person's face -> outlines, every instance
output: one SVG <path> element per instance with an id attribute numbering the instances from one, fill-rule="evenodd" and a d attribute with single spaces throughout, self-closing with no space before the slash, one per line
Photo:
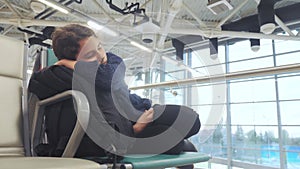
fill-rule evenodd
<path id="1" fill-rule="evenodd" d="M 89 62 L 98 60 L 97 61 L 100 63 L 105 63 L 106 61 L 106 53 L 101 44 L 100 40 L 95 37 L 92 36 L 81 40 L 80 42 L 79 40 L 80 48 L 79 52 L 77 56 L 78 57 L 76 57 L 78 61 L 84 61 Z"/>

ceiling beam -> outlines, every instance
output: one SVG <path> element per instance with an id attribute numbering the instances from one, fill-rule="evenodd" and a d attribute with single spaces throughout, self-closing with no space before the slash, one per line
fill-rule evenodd
<path id="1" fill-rule="evenodd" d="M 203 36 L 209 38 L 219 38 L 224 37 L 239 38 L 250 39 L 248 38 L 259 39 L 267 39 L 286 40 L 291 40 L 300 41 L 300 37 L 294 36 L 288 36 L 278 35 L 272 34 L 268 35 L 261 33 L 246 32 L 240 31 L 227 31 L 217 30 L 213 30 L 189 29 L 171 29 L 170 28 L 169 33 L 173 34 L 192 35 L 198 35 Z"/>
<path id="2" fill-rule="evenodd" d="M 241 8 L 247 3 L 248 3 L 249 0 L 245 0 L 241 3 L 235 8 L 234 9 L 232 12 L 219 22 L 217 26 L 215 27 L 217 28 L 221 27 L 224 23 L 234 16 L 238 11 L 240 11 Z"/>
<path id="3" fill-rule="evenodd" d="M 275 17 L 275 22 L 286 32 L 291 36 L 295 36 L 293 33 L 283 22 L 277 15 L 273 16 Z"/>
<path id="4" fill-rule="evenodd" d="M 6 5 L 5 4 L 1 6 L 0 5 L 0 10 L 4 8 Z"/>
<path id="5" fill-rule="evenodd" d="M 22 14 L 16 9 L 11 5 L 11 3 L 6 0 L 2 1 L 5 3 L 12 12 L 20 18 L 23 18 Z"/>
<path id="6" fill-rule="evenodd" d="M 94 2 L 101 10 L 106 17 L 110 19 L 109 20 L 108 22 L 111 22 L 116 23 L 117 22 L 114 17 L 112 17 L 109 13 L 108 14 L 105 10 L 97 0 L 93 0 Z"/>
<path id="7" fill-rule="evenodd" d="M 17 26 L 21 25 L 25 27 L 30 26 L 56 26 L 54 27 L 64 26 L 68 24 L 72 24 L 74 23 L 81 24 L 85 24 L 86 26 L 86 22 L 82 22 L 76 21 L 78 22 L 70 21 L 54 21 L 46 20 L 28 19 L 24 19 L 16 18 L 12 19 L 4 18 L 0 18 L 0 24 L 4 24 Z"/>
<path id="8" fill-rule="evenodd" d="M 168 32 L 171 27 L 173 21 L 176 15 L 180 10 L 180 9 L 182 6 L 182 0 L 173 0 L 168 9 L 168 14 L 165 16 L 167 17 L 163 23 L 160 25 L 164 27 L 161 27 L 160 35 L 161 35 L 157 43 L 158 48 L 159 47 L 163 45 L 166 38 L 168 34 Z"/>
<path id="9" fill-rule="evenodd" d="M 4 30 L 2 34 L 5 35 L 11 30 L 13 29 L 14 25 L 11 25 L 9 26 Z"/>
<path id="10" fill-rule="evenodd" d="M 183 2 L 183 9 L 186 10 L 198 23 L 200 28 L 201 27 L 205 28 L 208 26 L 205 24 L 206 23 L 202 21 L 197 15 L 198 14 L 195 14 L 191 8 L 187 6 L 185 2 Z"/>

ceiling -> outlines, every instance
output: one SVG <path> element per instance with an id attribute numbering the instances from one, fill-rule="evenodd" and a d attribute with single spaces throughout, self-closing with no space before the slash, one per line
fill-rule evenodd
<path id="1" fill-rule="evenodd" d="M 104 31 L 97 31 L 107 49 L 117 53 L 125 59 L 129 59 L 137 55 L 141 55 L 144 57 L 152 56 L 158 52 L 162 52 L 169 49 L 173 49 L 171 39 L 178 39 L 185 44 L 197 43 L 212 38 L 226 39 L 231 38 L 279 39 L 288 40 L 300 40 L 299 36 L 291 33 L 291 29 L 299 28 L 300 18 L 299 12 L 300 8 L 300 0 L 274 0 L 275 4 L 274 6 L 275 12 L 276 29 L 272 34 L 268 35 L 255 30 L 259 26 L 258 17 L 257 0 L 227 0 L 234 9 L 226 10 L 216 15 L 207 8 L 208 0 L 59 0 L 46 0 L 51 2 L 55 2 L 59 5 L 69 10 L 69 14 L 64 14 L 49 7 L 45 7 L 48 12 L 34 12 L 30 6 L 30 2 L 35 0 L 0 0 L 0 26 L 1 34 L 29 42 L 29 39 L 35 36 L 42 31 L 47 26 L 62 26 L 69 23 L 79 23 L 84 24 L 91 19 L 111 30 L 117 32 L 117 36 L 112 36 L 108 33 Z M 125 2 L 128 2 L 128 6 L 140 4 L 138 8 L 127 8 L 127 14 L 123 14 L 109 7 L 109 3 L 120 9 L 125 9 Z M 131 44 L 132 41 L 142 45 L 151 50 L 151 52 L 146 52 Z M 145 15 L 153 21 L 150 25 L 145 25 L 141 24 L 145 19 Z M 151 38 L 153 43 L 145 43 L 141 40 L 147 36 Z M 283 31 L 288 32 L 284 37 L 276 34 Z M 142 60 L 143 64 L 149 64 L 150 60 Z M 140 9 L 145 9 L 145 12 L 138 13 Z M 47 16 L 41 14 L 41 13 L 50 14 Z"/>

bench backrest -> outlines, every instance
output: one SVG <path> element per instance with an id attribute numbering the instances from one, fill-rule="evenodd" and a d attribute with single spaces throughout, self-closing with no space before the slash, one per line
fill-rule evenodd
<path id="1" fill-rule="evenodd" d="M 24 43 L 21 41 L 2 36 L 0 36 L 0 76 L 0 156 L 23 156 L 24 154 L 23 140 L 22 111 L 22 101 L 24 77 L 23 73 L 24 51 Z"/>

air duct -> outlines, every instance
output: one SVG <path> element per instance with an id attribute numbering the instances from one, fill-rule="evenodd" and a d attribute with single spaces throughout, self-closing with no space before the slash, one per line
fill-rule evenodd
<path id="1" fill-rule="evenodd" d="M 274 8 L 275 2 L 275 0 L 261 0 L 259 3 L 258 8 L 257 6 L 258 12 L 258 17 L 260 28 L 260 32 L 264 33 L 265 34 L 272 34 L 275 29 L 276 25 L 275 24 L 275 18 L 274 16 L 275 12 Z"/>
<path id="2" fill-rule="evenodd" d="M 213 60 L 217 58 L 218 56 L 218 39 L 216 38 L 210 38 L 209 41 L 210 55 L 211 59 L 213 59 Z"/>
<path id="3" fill-rule="evenodd" d="M 183 60 L 184 47 L 185 45 L 184 43 L 177 39 L 172 39 L 172 44 L 173 46 L 176 50 L 176 60 Z"/>
<path id="4" fill-rule="evenodd" d="M 255 52 L 259 51 L 260 47 L 260 39 L 250 39 L 251 50 L 254 52 Z"/>

